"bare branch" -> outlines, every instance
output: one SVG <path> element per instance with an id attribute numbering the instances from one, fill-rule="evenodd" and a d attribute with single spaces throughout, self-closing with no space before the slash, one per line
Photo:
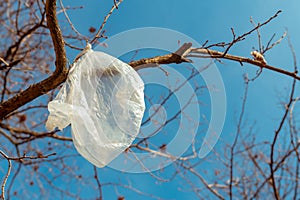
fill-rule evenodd
<path id="1" fill-rule="evenodd" d="M 233 187 L 233 176 L 234 168 L 233 170 L 234 162 L 234 154 L 235 148 L 237 144 L 239 136 L 241 132 L 241 128 L 246 108 L 246 104 L 248 95 L 249 84 L 249 80 L 246 74 L 245 76 L 244 74 L 245 88 L 242 104 L 241 112 L 239 118 L 237 129 L 233 144 L 232 145 L 230 149 L 230 173 L 229 192 L 229 196 L 231 200 L 233 197 L 232 189 Z"/>
<path id="2" fill-rule="evenodd" d="M 20 142 L 15 142 L 15 144 L 22 144 L 27 143 L 35 139 L 40 138 L 50 137 L 58 140 L 65 141 L 72 141 L 72 138 L 66 137 L 61 136 L 56 134 L 56 131 L 48 132 L 44 132 L 40 133 L 30 130 L 29 130 L 18 128 L 11 127 L 7 125 L 3 124 L 0 123 L 0 127 L 5 129 L 11 132 L 21 134 L 25 134 L 29 136 L 17 138 L 18 139 L 24 139 Z"/>
<path id="3" fill-rule="evenodd" d="M 217 198 L 222 200 L 226 198 L 223 197 L 221 197 L 223 196 L 219 194 L 217 190 L 216 192 L 215 188 L 214 190 L 211 184 L 208 184 L 206 180 L 193 168 L 184 164 L 180 165 L 185 169 L 189 171 L 197 177 L 199 178 L 199 179 L 211 193 L 215 195 Z"/>
<path id="4" fill-rule="evenodd" d="M 96 181 L 98 187 L 99 193 L 99 200 L 102 200 L 103 199 L 102 186 L 99 179 L 97 171 L 97 169 L 94 165 L 93 167 L 94 173 L 94 177 Z"/>
<path id="5" fill-rule="evenodd" d="M 194 48 L 190 47 L 192 48 L 185 50 L 189 53 L 183 57 L 174 53 L 167 54 L 165 55 L 148 58 L 146 58 L 128 63 L 132 67 L 137 70 L 144 68 L 153 67 L 157 67 L 157 65 L 162 64 L 166 64 L 175 63 L 177 64 L 185 62 L 191 62 L 190 58 L 194 57 L 195 58 L 216 58 L 225 59 L 238 62 L 241 63 L 246 63 L 251 64 L 258 67 L 263 68 L 289 76 L 298 80 L 300 80 L 300 76 L 299 76 L 294 72 L 290 72 L 264 63 L 258 60 L 254 60 L 249 58 L 228 54 L 224 55 L 224 52 L 217 51 L 203 48 Z"/>
<path id="6" fill-rule="evenodd" d="M 272 36 L 266 47 L 262 52 L 262 54 L 263 54 L 274 47 L 275 46 L 281 43 L 282 40 L 286 37 L 287 33 L 287 32 L 286 30 L 283 34 L 278 40 L 271 44 L 271 42 L 273 38 L 275 35 L 275 34 Z"/>
<path id="7" fill-rule="evenodd" d="M 257 34 L 258 40 L 259 52 L 262 53 L 263 49 L 261 42 L 261 35 L 258 27 L 257 29 Z M 252 23 L 255 28 L 257 26 L 254 21 L 252 17 L 250 17 L 250 23 Z M 259 26 L 259 23 L 258 24 Z"/>
<path id="8" fill-rule="evenodd" d="M 7 100 L 0 104 L 0 111 L 1 109 L 0 117 L 0 121 L 7 115 L 22 106 L 40 96 L 55 88 L 59 85 L 66 80 L 68 72 L 66 65 L 67 61 L 66 56 L 62 34 L 59 27 L 56 15 L 56 1 L 48 0 L 46 2 L 46 10 L 47 24 L 50 31 L 56 56 L 56 67 L 55 71 L 51 76 L 40 82 L 30 86 L 25 90 L 21 92 L 15 96 Z"/>
<path id="9" fill-rule="evenodd" d="M 196 49 L 191 49 L 191 54 L 187 55 L 187 57 L 194 57 L 205 58 L 209 57 L 214 58 L 223 58 L 229 60 L 236 61 L 240 63 L 246 63 L 251 64 L 258 67 L 263 68 L 286 75 L 295 79 L 300 80 L 300 76 L 296 75 L 298 74 L 294 72 L 290 72 L 270 65 L 266 65 L 263 63 L 257 60 L 255 60 L 248 58 L 240 56 L 233 55 L 227 54 L 224 57 L 223 54 L 225 53 L 217 51 L 205 49 L 201 49 L 194 48 Z M 196 53 L 197 54 L 192 54 L 192 53 Z"/>
<path id="10" fill-rule="evenodd" d="M 245 39 L 245 37 L 251 34 L 255 31 L 259 29 L 261 27 L 267 24 L 278 16 L 282 11 L 280 10 L 278 11 L 274 14 L 274 15 L 264 22 L 260 24 L 259 22 L 258 25 L 249 31 L 237 37 L 236 36 L 233 29 L 231 29 L 233 34 L 233 39 L 231 43 L 229 45 L 224 52 L 224 57 L 228 52 L 229 50 L 233 45 L 234 44 Z"/>
<path id="11" fill-rule="evenodd" d="M 8 68 L 9 64 L 1 57 L 0 58 L 1 63 L 2 61 Z"/>
<path id="12" fill-rule="evenodd" d="M 270 172 L 272 184 L 273 189 L 275 198 L 278 200 L 280 199 L 278 187 L 277 189 L 274 175 L 275 172 L 274 169 L 275 158 L 274 157 L 275 151 L 275 147 L 279 134 L 280 133 L 283 126 L 286 118 L 287 118 L 290 108 L 291 107 L 294 100 L 294 97 L 296 85 L 296 79 L 294 79 L 292 84 L 292 88 L 290 94 L 289 102 L 288 103 L 285 107 L 285 111 L 281 120 L 279 124 L 279 126 L 275 132 L 274 138 L 272 143 L 271 145 L 270 162 L 269 167 L 270 165 Z M 295 68 L 295 72 L 297 69 L 296 62 L 294 68 Z"/>
<path id="13" fill-rule="evenodd" d="M 117 3 L 116 0 L 114 2 L 114 4 L 108 14 L 105 16 L 103 21 L 95 36 L 91 41 L 90 43 L 93 44 L 95 41 L 96 43 L 96 40 L 100 38 L 105 37 L 104 35 L 105 31 L 103 30 L 105 25 L 107 22 L 107 21 L 115 9 L 118 9 L 118 7 L 122 2 L 124 0 L 119 0 Z"/>
<path id="14" fill-rule="evenodd" d="M 159 65 L 160 64 L 167 64 L 174 63 L 178 64 L 184 62 L 193 62 L 185 57 L 187 54 L 191 49 L 190 48 L 192 44 L 190 43 L 185 43 L 174 53 L 172 53 L 160 56 L 153 57 L 130 62 L 131 63 L 127 63 L 131 66 L 136 70 L 143 69 L 141 68 L 155 67 Z"/>
<path id="15" fill-rule="evenodd" d="M 5 200 L 3 199 L 5 199 L 5 189 L 6 183 L 11 171 L 11 162 L 9 158 L 4 152 L 0 150 L 0 154 L 8 161 L 8 169 L 3 181 L 1 188 L 1 199 Z"/>
<path id="16" fill-rule="evenodd" d="M 59 0 L 60 5 L 62 8 L 62 12 L 64 13 L 65 17 L 67 20 L 72 29 L 77 35 L 86 40 L 87 40 L 87 37 L 81 34 L 74 26 L 67 13 L 67 10 L 64 6 L 62 0 Z"/>

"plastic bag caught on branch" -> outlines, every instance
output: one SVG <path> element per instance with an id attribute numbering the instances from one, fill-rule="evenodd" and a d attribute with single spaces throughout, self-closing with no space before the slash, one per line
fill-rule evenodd
<path id="1" fill-rule="evenodd" d="M 45 127 L 49 130 L 54 130 L 56 126 L 61 130 L 70 124 L 74 144 L 78 152 L 85 158 L 97 167 L 103 167 L 109 163 L 126 149 L 133 142 L 139 131 L 145 107 L 143 90 L 144 86 L 143 82 L 135 70 L 125 63 L 109 55 L 102 52 L 98 52 L 88 48 L 81 56 L 74 64 L 70 71 L 67 79 L 60 90 L 55 99 L 48 104 L 48 109 L 50 113 Z"/>

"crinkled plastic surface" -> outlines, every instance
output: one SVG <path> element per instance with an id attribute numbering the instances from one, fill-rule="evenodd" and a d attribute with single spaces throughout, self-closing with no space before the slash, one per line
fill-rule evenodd
<path id="1" fill-rule="evenodd" d="M 67 80 L 64 84 L 54 100 L 48 104 L 48 109 L 50 114 L 46 123 L 47 130 L 54 130 L 56 126 L 61 130 L 70 124 L 74 144 L 78 152 L 85 158 L 97 167 L 104 167 L 126 149 L 133 142 L 139 131 L 145 107 L 143 90 L 144 86 L 143 82 L 135 70 L 125 63 L 109 55 L 102 52 L 94 51 L 90 49 L 74 64 L 68 76 Z"/>

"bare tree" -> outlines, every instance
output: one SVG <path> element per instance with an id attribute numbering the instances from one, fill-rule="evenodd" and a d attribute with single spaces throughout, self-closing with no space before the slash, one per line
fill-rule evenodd
<path id="1" fill-rule="evenodd" d="M 106 38 L 105 25 L 114 11 L 118 8 L 122 1 L 112 1 L 112 7 L 97 30 L 90 27 L 91 37 L 83 36 L 76 29 L 65 11 L 72 8 L 63 6 L 61 0 L 58 8 L 55 1 L 48 0 L 28 1 L 9 0 L 0 2 L 1 39 L 0 66 L 1 77 L 0 126 L 1 147 L 0 151 L 2 183 L 1 199 L 23 198 L 27 199 L 40 197 L 86 199 L 112 199 L 110 195 L 114 193 L 116 199 L 126 199 L 122 194 L 126 191 L 139 195 L 144 195 L 157 199 L 161 198 L 140 190 L 129 182 L 122 182 L 115 178 L 103 181 L 106 171 L 87 164 L 84 171 L 81 166 L 81 157 L 75 152 L 70 135 L 65 131 L 46 131 L 44 127 L 47 115 L 47 104 L 54 96 L 62 83 L 66 80 L 70 64 L 67 59 L 66 49 L 83 50 L 74 46 L 70 41 L 98 43 L 99 39 Z M 276 66 L 269 65 L 263 56 L 286 37 L 286 32 L 274 42 L 274 34 L 264 47 L 260 34 L 261 28 L 268 25 L 273 19 L 278 18 L 280 10 L 268 19 L 256 24 L 252 18 L 253 29 L 238 36 L 232 28 L 232 41 L 211 44 L 207 41 L 200 47 L 190 43 L 182 44 L 177 51 L 167 54 L 128 62 L 136 70 L 153 67 L 159 69 L 161 64 L 172 64 L 181 65 L 188 69 L 188 64 L 194 59 L 212 59 L 216 62 L 228 60 L 238 63 L 242 66 L 252 66 L 258 69 L 255 77 L 244 76 L 245 88 L 233 142 L 221 141 L 225 152 L 215 151 L 203 161 L 198 159 L 197 153 L 200 147 L 202 136 L 197 136 L 186 153 L 179 157 L 168 153 L 168 147 L 165 141 L 158 143 L 149 137 L 137 139 L 125 152 L 147 152 L 154 156 L 161 157 L 161 162 L 173 162 L 168 172 L 161 170 L 147 173 L 155 180 L 161 182 L 169 182 L 179 177 L 185 184 L 183 190 L 191 190 L 201 199 L 234 199 L 238 198 L 249 199 L 269 198 L 282 199 L 290 198 L 295 200 L 299 198 L 299 148 L 300 144 L 296 105 L 298 99 L 296 91 L 299 78 L 295 53 L 290 40 L 288 40 L 294 63 L 294 71 L 288 71 Z M 283 100 L 282 107 L 283 113 L 270 140 L 262 141 L 256 138 L 255 125 L 246 126 L 247 102 L 250 86 L 264 69 L 283 75 L 292 80 L 288 98 Z M 253 58 L 230 54 L 231 47 L 257 33 L 258 43 L 258 50 L 252 52 Z M 172 138 L 172 133 L 168 134 L 161 129 L 170 127 L 180 116 L 184 116 L 184 105 L 182 110 L 177 111 L 154 131 L 152 135 L 161 134 L 168 139 Z M 208 88 L 197 83 L 199 71 L 191 70 L 185 82 L 173 87 L 177 90 L 181 90 L 187 81 L 195 81 L 194 88 L 198 97 L 202 95 Z M 170 92 L 156 97 L 161 106 L 168 104 L 174 93 Z M 213 162 L 218 164 L 218 168 L 209 172 L 202 170 L 203 162 Z M 160 106 L 141 125 L 145 125 L 158 115 Z M 66 21 L 58 21 L 57 17 L 58 13 L 64 13 Z M 151 97 L 146 94 L 145 98 L 152 104 L 156 104 Z M 61 29 L 60 23 L 67 23 L 69 28 Z M 211 66 L 207 65 L 202 67 L 202 71 Z M 138 165 L 143 165 L 143 161 L 137 160 Z M 190 100 L 188 104 L 195 103 Z M 92 190 L 87 195 L 87 190 Z"/>

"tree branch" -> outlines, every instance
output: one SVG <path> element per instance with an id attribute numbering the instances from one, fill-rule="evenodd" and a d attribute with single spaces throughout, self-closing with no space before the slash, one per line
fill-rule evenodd
<path id="1" fill-rule="evenodd" d="M 291 72 L 269 65 L 263 63 L 257 60 L 255 60 L 248 58 L 234 55 L 226 54 L 223 58 L 223 52 L 216 51 L 212 50 L 204 49 L 201 48 L 199 49 L 196 48 L 191 50 L 191 53 L 198 53 L 196 54 L 190 54 L 186 57 L 201 57 L 222 58 L 229 60 L 236 61 L 242 64 L 242 63 L 246 63 L 251 64 L 258 67 L 267 69 L 273 71 L 289 76 L 298 80 L 300 80 L 300 76 L 297 75 L 297 72 Z M 199 54 L 201 55 L 196 55 Z"/>
<path id="2" fill-rule="evenodd" d="M 192 47 L 192 43 L 184 43 L 175 53 L 165 54 L 167 55 L 158 56 L 150 58 L 142 59 L 128 63 L 131 66 L 136 70 L 142 69 L 143 68 L 154 67 L 159 65 L 160 64 L 169 64 L 174 63 L 178 64 L 184 62 L 193 62 L 185 57 L 190 50 L 191 45 Z"/>
<path id="3" fill-rule="evenodd" d="M 129 65 L 131 65 L 134 69 L 138 70 L 142 68 L 153 67 L 154 67 L 160 64 L 165 64 L 176 63 L 178 64 L 184 62 L 191 62 L 191 60 L 187 59 L 192 57 L 197 58 L 214 58 L 225 59 L 235 61 L 241 63 L 241 64 L 246 63 L 259 67 L 263 69 L 264 68 L 278 73 L 283 74 L 296 79 L 300 81 L 300 76 L 297 75 L 297 71 L 293 72 L 287 71 L 264 63 L 258 60 L 256 60 L 249 58 L 228 54 L 226 53 L 224 56 L 224 52 L 217 51 L 204 48 L 192 48 L 192 47 L 188 49 L 187 48 L 186 52 L 190 52 L 185 55 L 181 56 L 174 53 L 148 58 L 130 62 Z"/>
<path id="4" fill-rule="evenodd" d="M 8 169 L 3 181 L 1 188 L 1 199 L 5 200 L 3 199 L 5 199 L 5 187 L 9 176 L 11 171 L 11 167 L 12 167 L 10 159 L 8 159 L 8 157 L 4 152 L 0 150 L 0 154 L 6 159 L 7 159 L 8 163 Z"/>
<path id="5" fill-rule="evenodd" d="M 59 27 L 56 15 L 56 1 L 50 0 L 46 0 L 46 11 L 47 25 L 50 31 L 53 43 L 55 53 L 56 57 L 56 68 L 54 72 L 51 76 L 40 82 L 30 86 L 25 90 L 16 95 L 0 104 L 0 111 L 1 109 L 0 117 L 0 121 L 7 115 L 15 110 L 31 101 L 40 96 L 55 88 L 66 80 L 68 72 L 66 65 L 67 61 L 66 56 L 62 34 Z"/>

